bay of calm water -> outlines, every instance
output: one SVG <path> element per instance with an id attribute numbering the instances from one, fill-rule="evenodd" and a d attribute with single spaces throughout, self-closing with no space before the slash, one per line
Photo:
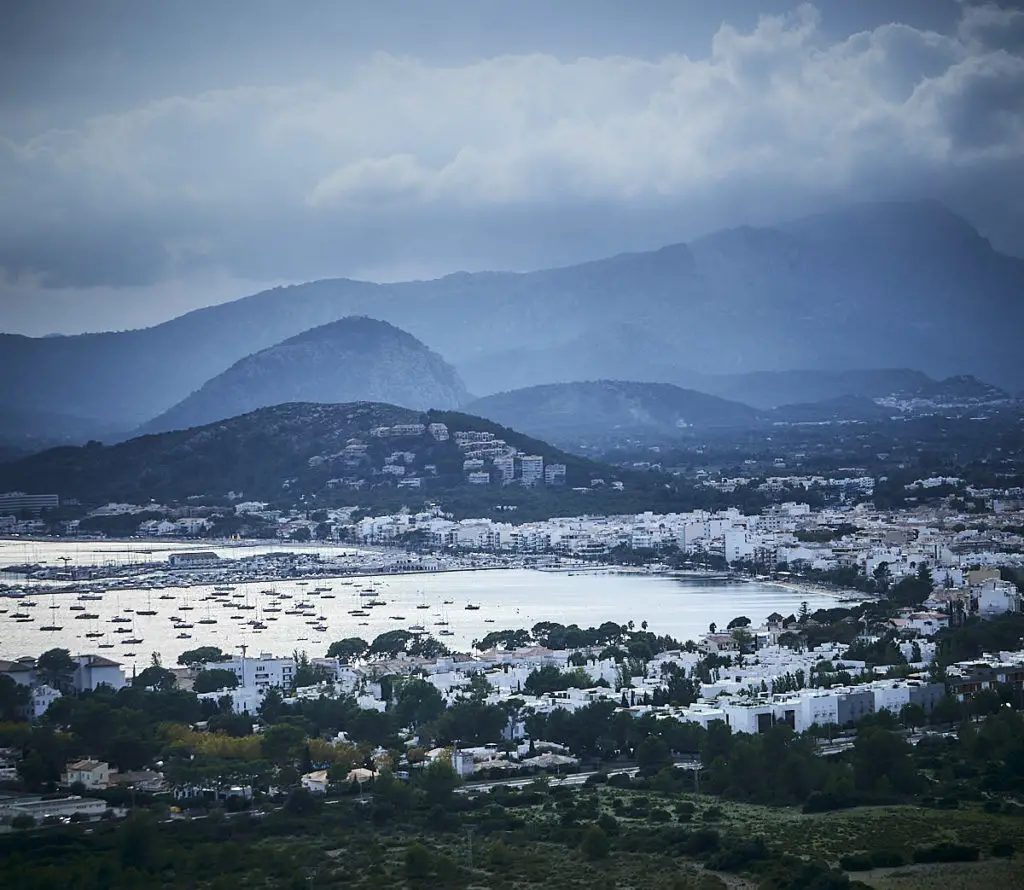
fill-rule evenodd
<path id="1" fill-rule="evenodd" d="M 173 665 L 181 651 L 210 644 L 232 653 L 245 644 L 250 655 L 267 652 L 283 656 L 302 649 L 314 657 L 324 655 L 330 642 L 352 635 L 370 640 L 386 630 L 421 625 L 437 636 L 445 619 L 453 635 L 439 638 L 450 648 L 469 651 L 473 641 L 493 630 L 530 627 L 541 620 L 594 627 L 604 621 L 649 623 L 649 629 L 684 641 L 707 631 L 711 621 L 722 627 L 732 618 L 744 614 L 756 625 L 772 612 L 795 613 L 804 599 L 812 608 L 835 605 L 838 600 L 826 594 L 796 591 L 770 584 L 722 581 L 708 578 L 512 569 L 356 578 L 236 584 L 234 593 L 243 595 L 222 603 L 203 599 L 213 593 L 212 586 L 105 592 L 102 601 L 79 602 L 74 594 L 52 596 L 43 589 L 34 594 L 33 623 L 16 623 L 10 616 L 20 608 L 18 599 L 0 599 L 0 645 L 0 659 L 34 655 L 58 645 L 75 653 L 96 652 L 124 664 L 126 671 L 147 666 L 153 652 L 159 652 L 164 664 Z M 278 613 L 263 631 L 255 632 L 242 621 L 230 619 L 229 603 L 247 602 L 261 607 L 270 603 L 269 589 L 294 597 L 279 603 L 283 611 L 304 599 L 314 603 L 329 630 L 316 633 L 303 617 Z M 367 603 L 358 591 L 371 586 L 386 605 L 368 609 L 368 618 L 348 615 Z M 97 620 L 77 620 L 70 605 L 83 605 Z M 176 630 L 169 619 L 174 614 L 195 625 L 187 631 Z M 109 620 L 119 613 L 133 619 L 134 624 L 112 624 Z M 314 595 L 315 587 L 329 587 L 334 599 Z M 19 563 L 1 545 L 0 554 L 7 565 Z M 156 609 L 156 616 L 137 616 L 132 609 Z M 120 640 L 125 637 L 142 639 L 143 643 L 126 647 Z M 86 639 L 85 632 L 105 632 L 103 639 Z M 41 626 L 60 625 L 61 631 L 43 633 Z M 132 627 L 133 634 L 114 634 L 117 627 Z M 199 618 L 216 618 L 217 624 L 199 625 Z M 75 556 L 65 544 L 60 555 Z M 192 635 L 188 640 L 176 638 L 182 631 Z M 104 642 L 115 643 L 114 648 L 97 648 Z M 480 610 L 466 611 L 466 604 L 478 605 Z M 244 618 L 258 617 L 252 610 Z"/>

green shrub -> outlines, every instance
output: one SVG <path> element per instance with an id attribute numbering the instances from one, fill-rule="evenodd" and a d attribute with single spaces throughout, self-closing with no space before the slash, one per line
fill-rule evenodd
<path id="1" fill-rule="evenodd" d="M 598 824 L 590 824 L 583 832 L 580 848 L 585 858 L 592 861 L 602 859 L 608 856 L 611 845 L 609 838 Z"/>
<path id="2" fill-rule="evenodd" d="M 1015 852 L 1015 848 L 1012 842 L 1003 840 L 993 843 L 989 851 L 993 857 L 1006 858 L 1012 858 Z"/>
<path id="3" fill-rule="evenodd" d="M 913 862 L 918 863 L 934 863 L 971 862 L 979 860 L 980 851 L 977 846 L 947 842 L 942 842 L 937 844 L 916 849 L 913 854 Z"/>
<path id="4" fill-rule="evenodd" d="M 872 869 L 874 865 L 872 858 L 867 852 L 857 852 L 850 854 L 844 855 L 840 857 L 839 861 L 840 867 L 847 871 L 866 871 Z"/>

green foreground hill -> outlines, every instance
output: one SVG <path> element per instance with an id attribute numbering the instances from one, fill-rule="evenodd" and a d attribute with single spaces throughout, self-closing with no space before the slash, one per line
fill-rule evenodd
<path id="1" fill-rule="evenodd" d="M 484 419 L 456 412 L 420 412 L 380 403 L 356 402 L 332 405 L 296 403 L 274 406 L 200 427 L 144 436 L 110 446 L 92 442 L 84 446 L 54 448 L 0 467 L 0 489 L 58 493 L 64 499 L 75 498 L 84 503 L 170 501 L 223 496 L 229 492 L 277 503 L 321 502 L 386 503 L 393 494 L 398 502 L 411 503 L 442 495 L 498 499 L 499 485 L 469 485 L 464 467 L 466 454 L 456 441 L 457 432 L 488 433 L 524 453 L 543 456 L 545 462 L 566 464 L 565 488 L 589 486 L 597 477 L 609 484 L 622 476 L 612 467 L 577 457 Z M 523 491 L 518 485 L 504 488 L 514 501 Z M 432 423 L 443 424 L 447 434 L 429 431 Z M 419 487 L 409 487 L 408 478 L 420 479 Z M 402 474 L 389 469 L 400 465 Z"/>

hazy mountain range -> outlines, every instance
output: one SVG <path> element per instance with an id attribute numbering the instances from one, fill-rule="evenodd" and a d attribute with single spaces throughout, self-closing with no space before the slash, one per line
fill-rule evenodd
<path id="1" fill-rule="evenodd" d="M 258 400 L 360 395 L 346 373 L 336 380 L 329 364 L 355 347 L 334 347 L 322 331 L 304 342 L 299 334 L 351 315 L 369 315 L 390 322 L 431 347 L 458 369 L 469 391 L 478 396 L 543 383 L 609 379 L 667 382 L 759 407 L 853 395 L 875 398 L 929 379 L 968 372 L 1019 390 L 1024 382 L 1017 341 L 1024 322 L 1024 261 L 997 253 L 971 226 L 936 203 L 869 204 L 772 228 L 727 230 L 692 242 L 568 267 L 528 273 L 461 273 L 430 281 L 382 284 L 336 279 L 270 290 L 142 330 L 50 338 L 0 335 L 0 371 L 5 381 L 2 409 L 71 415 L 105 428 L 132 429 L 165 413 L 154 428 L 165 428 L 252 405 L 252 383 L 266 381 Z M 464 392 L 456 376 L 432 366 L 439 376 L 413 397 L 428 396 L 436 384 L 453 404 Z M 384 377 L 391 388 L 410 368 L 411 353 L 406 353 Z M 847 372 L 848 368 L 913 368 L 917 371 L 883 372 Z M 312 381 L 303 382 L 298 368 L 311 368 Z"/>
<path id="2" fill-rule="evenodd" d="M 228 369 L 205 383 L 200 389 L 138 430 L 144 433 L 193 427 L 274 405 L 292 402 L 342 403 L 362 401 L 388 403 L 417 410 L 458 408 L 470 398 L 454 369 L 413 336 L 385 322 L 363 317 L 343 319 L 312 329 L 238 361 Z"/>
<path id="3" fill-rule="evenodd" d="M 756 421 L 760 414 L 749 406 L 668 384 L 615 381 L 597 381 L 562 384 L 547 384 L 488 396 L 470 403 L 465 410 L 530 434 L 558 442 L 568 436 L 627 436 L 637 433 L 670 435 L 688 427 L 744 426 Z"/>

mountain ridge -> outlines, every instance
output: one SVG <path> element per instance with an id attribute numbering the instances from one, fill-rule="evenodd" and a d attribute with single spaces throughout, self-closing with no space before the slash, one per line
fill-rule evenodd
<path id="1" fill-rule="evenodd" d="M 97 418 L 131 426 L 169 408 L 243 357 L 312 328 L 350 315 L 371 315 L 400 326 L 460 367 L 470 391 L 485 392 L 464 370 L 512 349 L 536 353 L 630 323 L 666 342 L 668 364 L 704 375 L 786 370 L 795 367 L 833 371 L 845 368 L 912 366 L 931 376 L 971 373 L 1018 391 L 1024 384 L 1024 370 L 1015 356 L 1015 331 L 1024 326 L 1024 261 L 994 251 L 968 224 L 935 203 L 893 202 L 855 207 L 777 226 L 728 230 L 648 252 L 624 254 L 577 265 L 525 273 L 461 273 L 430 281 L 381 284 L 333 278 L 267 291 L 191 313 L 145 330 L 54 338 L 0 337 L 0 368 L 17 406 Z M 635 376 L 596 367 L 587 377 Z"/>

